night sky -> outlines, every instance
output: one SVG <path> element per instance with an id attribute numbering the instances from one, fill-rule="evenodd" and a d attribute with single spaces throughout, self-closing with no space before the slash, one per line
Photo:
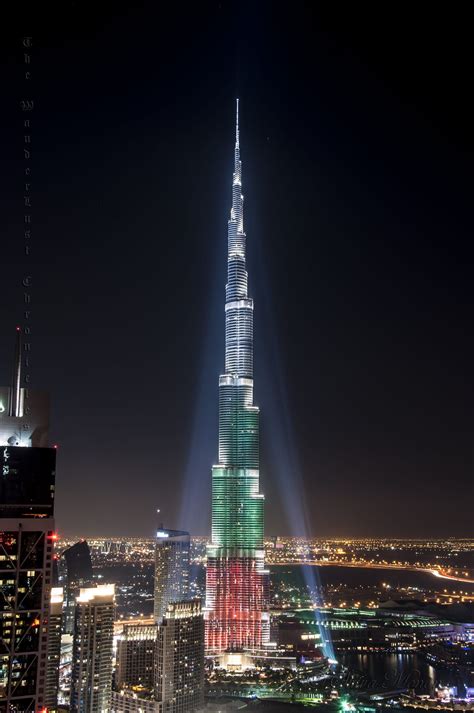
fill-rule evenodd
<path id="1" fill-rule="evenodd" d="M 371 4 L 236 2 L 177 4 L 174 9 L 158 3 L 65 3 L 42 8 L 43 17 L 2 18 L 1 135 L 2 290 L 0 304 L 0 365 L 3 383 L 9 383 L 14 330 L 22 312 L 23 131 L 18 103 L 24 94 L 21 35 L 33 34 L 32 129 L 33 301 L 32 384 L 50 390 L 52 401 L 51 443 L 58 443 L 56 516 L 61 535 L 152 535 L 160 507 L 165 525 L 209 533 L 210 469 L 217 456 L 217 383 L 223 368 L 227 222 L 231 201 L 235 96 L 241 100 L 241 145 L 250 291 L 255 300 L 255 402 L 262 408 L 262 489 L 266 495 L 266 533 L 324 536 L 472 536 L 474 396 L 472 197 L 472 49 L 468 17 L 401 3 L 375 7 Z"/>

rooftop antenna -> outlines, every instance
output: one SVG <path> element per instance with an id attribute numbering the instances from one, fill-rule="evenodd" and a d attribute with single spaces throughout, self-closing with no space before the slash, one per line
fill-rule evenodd
<path id="1" fill-rule="evenodd" d="M 20 417 L 21 376 L 21 329 L 18 325 L 16 328 L 16 338 L 14 359 L 12 379 L 10 390 L 9 416 L 14 417 Z"/>
<path id="2" fill-rule="evenodd" d="M 159 526 L 159 529 L 162 530 L 164 529 L 164 526 L 162 521 Z M 160 515 L 161 511 L 162 510 L 158 509 L 156 511 L 158 515 L 159 513 Z"/>

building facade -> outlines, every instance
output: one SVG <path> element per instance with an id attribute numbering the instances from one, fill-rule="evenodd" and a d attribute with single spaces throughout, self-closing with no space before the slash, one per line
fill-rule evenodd
<path id="1" fill-rule="evenodd" d="M 137 624 L 135 625 L 125 625 L 122 634 L 117 641 L 116 660 L 116 669 L 115 680 L 118 689 L 130 688 L 141 689 L 152 694 L 154 688 L 157 635 L 157 625 Z"/>
<path id="2" fill-rule="evenodd" d="M 49 406 L 46 394 L 21 387 L 21 337 L 17 329 L 17 346 L 13 381 L 10 387 L 0 387 L 0 650 L 0 713 L 40 710 L 45 705 L 46 672 L 49 629 L 48 625 L 52 579 L 52 565 L 55 536 L 54 529 L 54 497 L 56 450 L 48 447 Z"/>
<path id="3" fill-rule="evenodd" d="M 45 692 L 45 706 L 49 713 L 55 713 L 58 709 L 59 673 L 60 669 L 61 651 L 62 614 L 63 606 L 63 591 L 62 587 L 52 587 L 51 593 L 48 628 L 47 664 Z"/>
<path id="4" fill-rule="evenodd" d="M 189 592 L 190 537 L 188 532 L 160 528 L 156 533 L 155 550 L 154 612 L 155 622 L 160 623 L 165 616 L 169 603 L 187 599 Z"/>
<path id="5" fill-rule="evenodd" d="M 199 599 L 170 604 L 159 628 L 157 654 L 155 697 L 162 713 L 191 713 L 202 708 L 204 700 L 204 622 Z"/>
<path id="6" fill-rule="evenodd" d="M 242 166 L 240 157 L 238 105 L 237 99 L 236 132 L 232 189 L 232 205 L 228 229 L 228 263 L 225 309 L 225 373 L 219 377 L 219 463 L 212 468 L 212 537 L 207 549 L 206 594 L 206 644 L 209 654 L 245 648 L 258 648 L 269 641 L 268 589 L 268 575 L 264 566 L 263 521 L 264 498 L 259 489 L 259 409 L 253 402 L 253 301 L 248 294 L 248 277 L 246 267 L 246 237 L 243 224 Z"/>
<path id="7" fill-rule="evenodd" d="M 125 690 L 120 691 L 112 691 L 112 713 L 162 713 L 162 708 L 160 703 L 154 701 L 153 699 L 143 698 L 135 693 Z"/>
<path id="8" fill-rule="evenodd" d="M 72 664 L 70 711 L 74 713 L 109 713 L 111 709 L 111 698 L 113 655 L 114 610 L 115 588 L 113 584 L 81 589 L 76 601 Z"/>

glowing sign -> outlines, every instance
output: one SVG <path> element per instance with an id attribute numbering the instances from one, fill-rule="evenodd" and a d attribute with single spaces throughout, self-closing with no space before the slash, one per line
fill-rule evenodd
<path id="1" fill-rule="evenodd" d="M 165 538 L 169 537 L 169 533 L 162 531 L 157 531 L 156 536 L 158 537 Z"/>

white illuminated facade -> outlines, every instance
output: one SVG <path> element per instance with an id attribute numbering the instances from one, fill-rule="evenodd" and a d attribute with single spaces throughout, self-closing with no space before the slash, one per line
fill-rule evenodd
<path id="1" fill-rule="evenodd" d="M 47 447 L 48 429 L 49 401 L 46 393 L 35 390 L 20 388 L 16 411 L 10 410 L 12 387 L 0 387 L 0 446 L 39 447 Z M 26 393 L 29 394 L 26 400 Z"/>

